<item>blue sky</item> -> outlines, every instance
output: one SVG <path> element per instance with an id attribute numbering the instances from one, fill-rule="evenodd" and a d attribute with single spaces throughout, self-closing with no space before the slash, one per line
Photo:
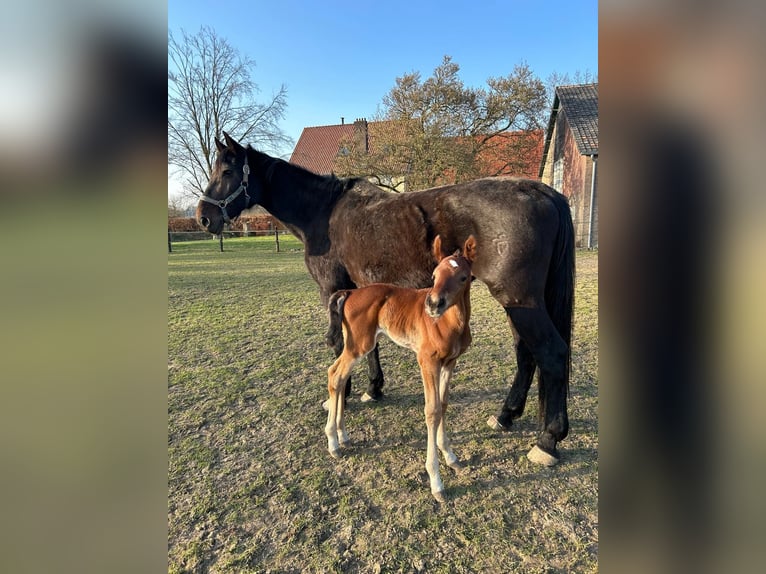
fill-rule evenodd
<path id="1" fill-rule="evenodd" d="M 338 124 L 342 115 L 348 123 L 359 117 L 371 117 L 378 109 L 384 95 L 394 86 L 396 77 L 417 70 L 426 79 L 447 54 L 461 67 L 460 77 L 467 86 L 484 86 L 487 78 L 508 75 L 518 63 L 525 62 L 543 82 L 553 72 L 572 75 L 577 71 L 598 74 L 597 1 L 475 0 L 471 1 L 329 0 L 314 2 L 307 0 L 168 0 L 168 29 L 176 33 L 182 29 L 194 33 L 206 24 L 257 63 L 253 75 L 264 99 L 284 84 L 288 89 L 286 117 L 281 127 L 296 142 L 305 126 Z M 289 160 L 290 148 L 281 152 Z"/>

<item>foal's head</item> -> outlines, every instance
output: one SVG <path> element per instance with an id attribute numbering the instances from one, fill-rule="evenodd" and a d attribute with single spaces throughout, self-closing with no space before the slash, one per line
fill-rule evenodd
<path id="1" fill-rule="evenodd" d="M 449 308 L 454 305 L 469 287 L 472 279 L 471 271 L 476 252 L 476 241 L 472 234 L 466 241 L 462 249 L 451 255 L 445 255 L 442 251 L 441 237 L 437 236 L 434 241 L 433 248 L 434 257 L 440 262 L 433 273 L 434 284 L 425 302 L 425 308 L 428 315 L 434 318 L 438 318 Z"/>

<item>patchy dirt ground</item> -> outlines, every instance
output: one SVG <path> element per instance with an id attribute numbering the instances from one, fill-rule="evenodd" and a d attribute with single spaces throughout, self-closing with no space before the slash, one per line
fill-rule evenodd
<path id="1" fill-rule="evenodd" d="M 501 309 L 478 281 L 472 290 L 474 344 L 457 364 L 447 421 L 455 452 L 469 467 L 458 475 L 441 464 L 448 502 L 440 506 L 430 495 L 426 471 L 422 386 L 414 356 L 387 341 L 380 348 L 386 381 L 384 402 L 362 404 L 357 398 L 366 385 L 362 366 L 355 373 L 354 397 L 349 403 L 347 426 L 353 445 L 339 462 L 325 451 L 325 414 L 319 406 L 326 397 L 326 371 L 332 355 L 322 342 L 327 323 L 315 286 L 304 269 L 301 252 L 274 253 L 272 242 L 233 239 L 224 254 L 205 244 L 180 245 L 169 256 L 169 572 L 597 572 L 598 382 L 597 253 L 579 252 L 572 381 L 569 405 L 570 435 L 561 445 L 562 463 L 551 469 L 534 466 L 524 456 L 534 442 L 537 426 L 536 382 L 531 389 L 526 413 L 508 433 L 492 432 L 484 421 L 500 407 L 515 369 L 509 331 Z"/>

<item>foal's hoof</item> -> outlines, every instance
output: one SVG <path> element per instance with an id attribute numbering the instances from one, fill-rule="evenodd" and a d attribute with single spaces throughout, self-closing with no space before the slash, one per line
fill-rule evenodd
<path id="1" fill-rule="evenodd" d="M 538 446 L 536 445 L 527 453 L 527 459 L 534 463 L 549 467 L 555 466 L 559 462 L 559 458 L 543 450 Z"/>
<path id="2" fill-rule="evenodd" d="M 465 469 L 465 465 L 458 460 L 455 460 L 455 461 L 451 463 L 447 463 L 448 467 L 450 468 L 454 471 L 459 473 Z"/>
<path id="3" fill-rule="evenodd" d="M 439 491 L 437 492 L 433 492 L 432 494 L 436 501 L 442 504 L 446 503 L 446 499 L 444 495 L 444 491 Z"/>
<path id="4" fill-rule="evenodd" d="M 500 423 L 495 415 L 489 417 L 487 421 L 487 425 L 493 430 L 498 431 L 506 431 L 510 430 L 510 426 L 505 426 Z"/>
<path id="5" fill-rule="evenodd" d="M 331 456 L 335 459 L 339 459 L 342 457 L 342 453 L 340 448 L 336 448 L 338 449 L 330 450 L 328 451 Z"/>
<path id="6" fill-rule="evenodd" d="M 361 402 L 365 403 L 368 402 L 377 402 L 379 399 L 373 397 L 366 392 L 361 396 Z"/>

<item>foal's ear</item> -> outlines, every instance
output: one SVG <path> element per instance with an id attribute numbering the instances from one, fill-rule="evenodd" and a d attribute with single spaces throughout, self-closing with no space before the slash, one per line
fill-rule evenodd
<path id="1" fill-rule="evenodd" d="M 464 245 L 463 252 L 463 256 L 472 263 L 475 259 L 476 255 L 476 241 L 473 235 L 470 235 L 466 241 Z"/>
<path id="2" fill-rule="evenodd" d="M 219 153 L 222 153 L 225 149 L 226 151 L 226 146 L 216 137 L 215 139 L 214 137 L 216 147 Z"/>
<path id="3" fill-rule="evenodd" d="M 441 261 L 447 254 L 443 253 L 442 248 L 442 241 L 440 235 L 437 235 L 433 241 L 432 252 L 435 259 L 437 263 Z"/>

